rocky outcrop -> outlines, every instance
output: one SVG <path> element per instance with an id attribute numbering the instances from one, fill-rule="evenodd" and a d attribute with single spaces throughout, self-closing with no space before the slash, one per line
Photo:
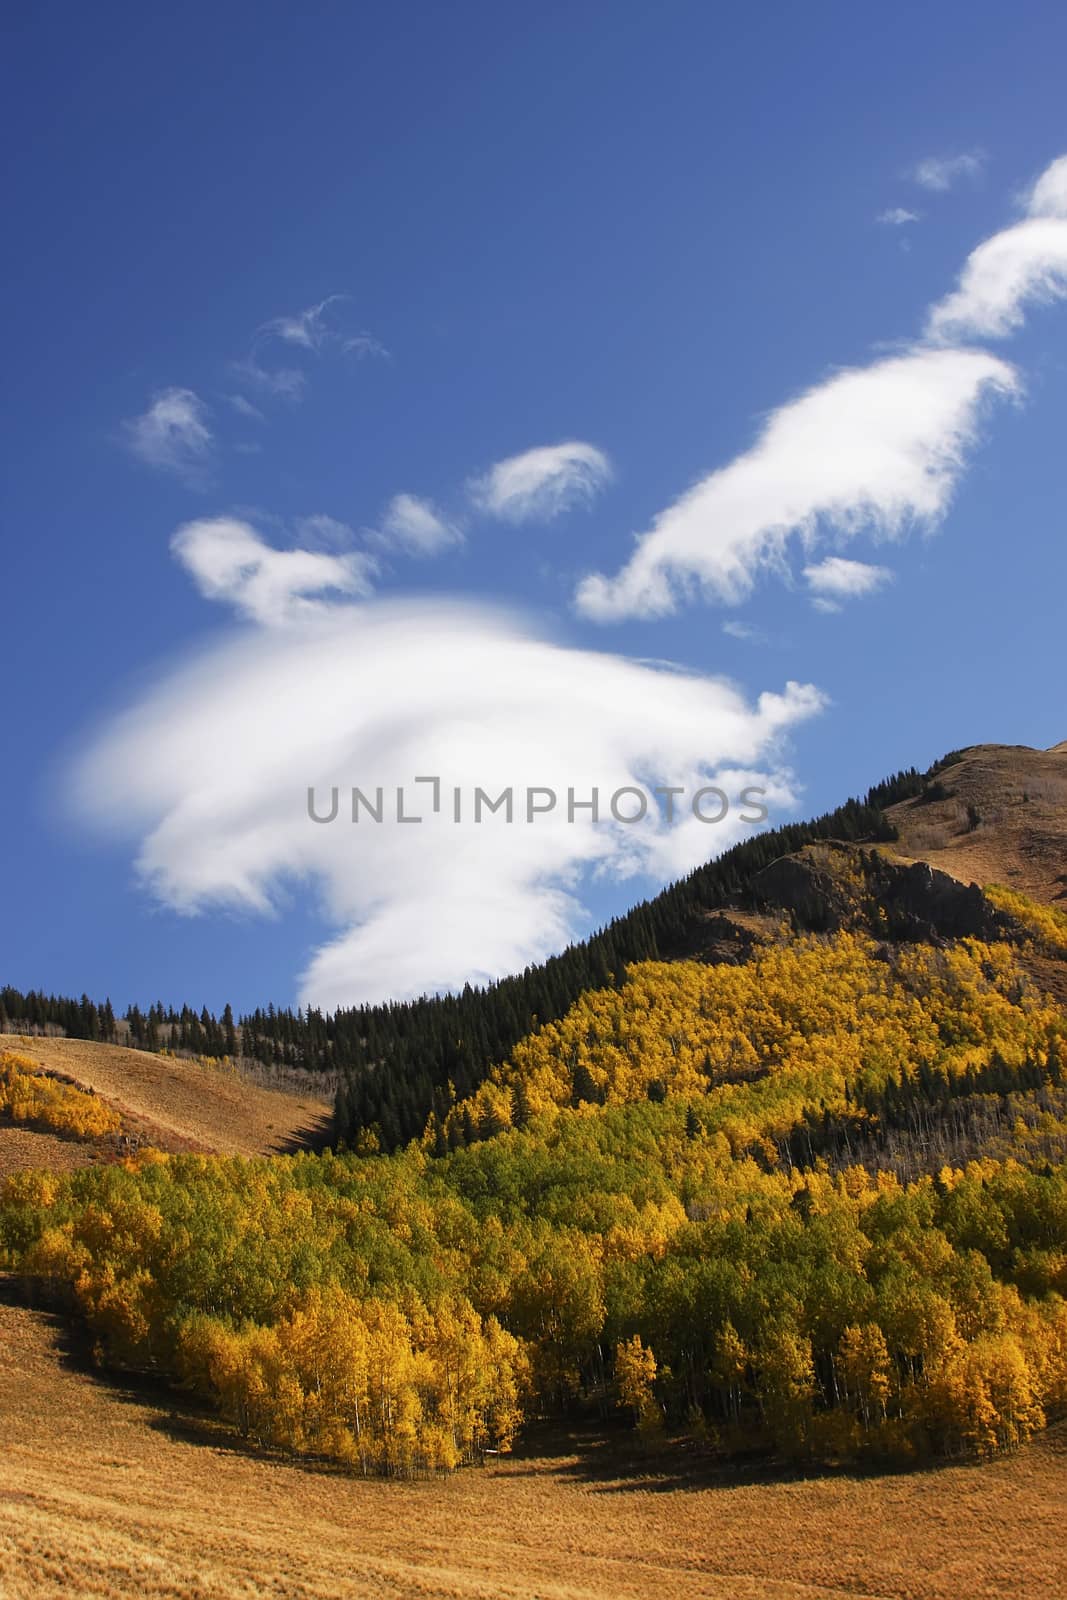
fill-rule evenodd
<path id="1" fill-rule="evenodd" d="M 855 922 L 858 905 L 842 874 L 833 871 L 806 850 L 793 855 L 780 857 L 757 874 L 753 881 L 752 888 L 756 903 L 763 909 L 777 908 L 786 911 L 796 928 L 813 932 L 831 932 Z M 828 853 L 823 846 L 819 855 Z"/>
<path id="2" fill-rule="evenodd" d="M 1009 921 L 990 904 L 977 884 L 966 884 L 922 862 L 895 862 L 882 852 L 839 843 L 815 845 L 769 864 L 753 880 L 753 892 L 759 906 L 784 910 L 798 931 L 827 932 L 860 927 L 892 940 L 913 942 L 970 937 L 996 939 L 1004 935 Z"/>
<path id="3" fill-rule="evenodd" d="M 910 941 L 970 937 L 994 941 L 1003 935 L 1007 919 L 991 904 L 976 883 L 966 884 L 920 861 L 900 868 L 881 862 L 888 880 L 879 885 L 878 898 L 885 912 L 888 924 L 886 931 L 893 937 Z"/>

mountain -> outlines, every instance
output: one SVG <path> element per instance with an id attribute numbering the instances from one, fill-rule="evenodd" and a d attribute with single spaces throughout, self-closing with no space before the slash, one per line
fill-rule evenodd
<path id="1" fill-rule="evenodd" d="M 1067 1410 L 1067 1018 L 1060 995 L 1067 970 L 1067 912 L 1057 903 L 1056 802 L 1036 783 L 1062 753 L 978 750 L 893 779 L 827 817 L 753 838 L 562 958 L 485 993 L 327 1020 L 326 1040 L 350 1046 L 362 1022 L 364 1059 L 342 1088 L 422 1124 L 394 1150 L 384 1118 L 350 1127 L 353 1147 L 265 1159 L 131 1150 L 78 1171 L 16 1172 L 0 1186 L 0 1266 L 78 1309 L 103 1363 L 160 1377 L 201 1397 L 253 1445 L 327 1458 L 352 1471 L 410 1477 L 506 1453 L 531 1422 L 617 1416 L 657 1449 L 679 1445 L 721 1458 L 904 1462 L 1010 1453 Z M 38 1119 L 75 1141 L 115 1134 L 117 1109 L 11 1055 L 0 1061 L 0 1112 L 24 1125 Z M 983 861 L 1011 883 L 978 885 L 912 854 L 934 808 L 944 808 L 930 842 L 945 863 L 982 833 Z M 483 1027 L 466 1086 L 437 1080 L 456 1022 Z M 522 1030 L 520 1007 L 540 985 L 557 1010 Z M 1016 814 L 1037 804 L 1042 818 L 1035 852 Z M 608 941 L 638 954 L 598 977 Z M 1024 866 L 1053 898 L 1039 901 L 1017 887 Z M 172 1059 L 125 1051 L 167 1077 Z M 520 1032 L 493 1057 L 492 1027 Z"/>
<path id="2" fill-rule="evenodd" d="M 309 1063 L 317 1052 L 344 1073 L 336 1101 L 338 1136 L 355 1140 L 367 1129 L 388 1149 L 418 1135 L 431 1114 L 442 1122 L 453 1100 L 464 1101 L 517 1042 L 538 1025 L 556 1021 L 587 988 L 620 983 L 632 961 L 690 957 L 709 962 L 744 960 L 767 922 L 785 913 L 797 929 L 864 926 L 905 939 L 992 933 L 997 914 L 970 885 L 1003 884 L 1050 905 L 1063 896 L 1067 882 L 1067 743 L 1046 751 L 1020 746 L 983 745 L 951 753 L 922 774 L 911 768 L 872 787 L 865 796 L 811 822 L 786 825 L 741 843 L 558 957 L 485 990 L 393 1007 L 338 1012 L 332 1019 L 275 1017 L 271 1036 L 261 1014 L 252 1020 L 260 1050 L 282 1049 Z M 811 852 L 837 845 L 840 863 L 880 847 L 877 870 L 869 860 L 857 869 L 869 878 L 863 907 L 822 904 Z M 1057 993 L 1065 987 L 1058 967 L 1044 975 Z"/>

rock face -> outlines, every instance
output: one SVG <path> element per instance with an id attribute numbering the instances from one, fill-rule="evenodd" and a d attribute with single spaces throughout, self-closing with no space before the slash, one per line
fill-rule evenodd
<path id="1" fill-rule="evenodd" d="M 1002 936 L 1007 920 L 989 902 L 977 884 L 966 884 L 922 862 L 890 870 L 890 879 L 881 892 L 881 900 L 890 923 L 890 931 L 897 939 L 928 940 L 937 937 L 957 938 L 968 937 L 991 940 Z"/>
<path id="2" fill-rule="evenodd" d="M 857 905 L 842 876 L 829 870 L 805 850 L 797 854 L 781 857 L 759 872 L 753 880 L 752 891 L 762 909 L 779 908 L 787 912 L 797 928 L 812 932 L 831 932 L 854 922 Z M 827 854 L 827 847 L 821 847 L 820 855 Z"/>
<path id="3" fill-rule="evenodd" d="M 996 939 L 1004 935 L 1009 921 L 990 904 L 977 884 L 965 884 L 923 862 L 896 862 L 877 850 L 836 843 L 815 845 L 771 863 L 754 878 L 753 891 L 760 907 L 784 909 L 798 931 L 827 932 L 860 927 L 895 940 L 912 942 L 969 937 Z"/>
<path id="4" fill-rule="evenodd" d="M 708 915 L 694 927 L 685 943 L 672 950 L 672 959 L 697 959 L 711 964 L 742 965 L 750 958 L 757 940 L 753 932 L 736 922 L 732 914 L 716 912 Z"/>

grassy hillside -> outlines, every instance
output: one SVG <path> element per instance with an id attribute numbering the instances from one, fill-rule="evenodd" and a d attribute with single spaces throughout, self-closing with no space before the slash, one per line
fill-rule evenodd
<path id="1" fill-rule="evenodd" d="M 954 754 L 923 792 L 889 807 L 887 814 L 898 835 L 898 849 L 906 855 L 927 861 L 965 882 L 1002 883 L 1041 903 L 1067 905 L 1067 742 L 1044 752 L 1020 746 L 981 745 Z"/>
<path id="2" fill-rule="evenodd" d="M 525 1034 L 541 1023 L 558 1020 L 582 991 L 621 981 L 633 962 L 693 956 L 710 962 L 734 961 L 748 949 L 752 912 L 782 913 L 778 893 L 759 893 L 760 878 L 774 862 L 827 841 L 889 845 L 901 859 L 928 862 L 962 883 L 1003 883 L 1044 904 L 1067 896 L 1067 751 L 981 745 L 949 756 L 921 774 L 913 768 L 895 775 L 823 817 L 769 831 L 734 847 L 556 959 L 489 989 L 397 1007 L 362 1008 L 325 1018 L 294 1019 L 283 1013 L 249 1019 L 250 1036 L 262 1056 L 312 1064 L 328 1060 L 344 1073 L 337 1097 L 337 1130 L 352 1141 L 371 1129 L 385 1148 L 394 1148 L 418 1134 L 431 1113 L 443 1119 L 453 1094 L 466 1099 Z M 890 925 L 884 930 L 894 937 L 916 936 L 913 930 Z"/>
<path id="3" fill-rule="evenodd" d="M 285 1152 L 327 1135 L 331 1109 L 308 1082 L 303 1094 L 262 1087 L 225 1061 L 177 1057 L 77 1039 L 0 1035 L 0 1050 L 17 1054 L 33 1072 L 48 1074 L 53 1082 L 86 1092 L 112 1111 L 113 1123 L 105 1132 L 122 1132 L 125 1144 L 147 1144 L 168 1151 L 190 1150 L 251 1156 Z M 0 1172 L 12 1128 L 0 1105 Z"/>

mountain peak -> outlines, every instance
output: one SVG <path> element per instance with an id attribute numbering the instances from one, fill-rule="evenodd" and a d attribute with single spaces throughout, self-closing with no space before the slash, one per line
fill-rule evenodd
<path id="1" fill-rule="evenodd" d="M 924 861 L 965 882 L 1002 883 L 1046 904 L 1067 900 L 1067 745 L 1067 740 L 1047 750 L 986 743 L 955 752 L 931 769 L 924 793 L 889 807 L 886 813 L 900 833 L 897 849 L 902 856 Z"/>

